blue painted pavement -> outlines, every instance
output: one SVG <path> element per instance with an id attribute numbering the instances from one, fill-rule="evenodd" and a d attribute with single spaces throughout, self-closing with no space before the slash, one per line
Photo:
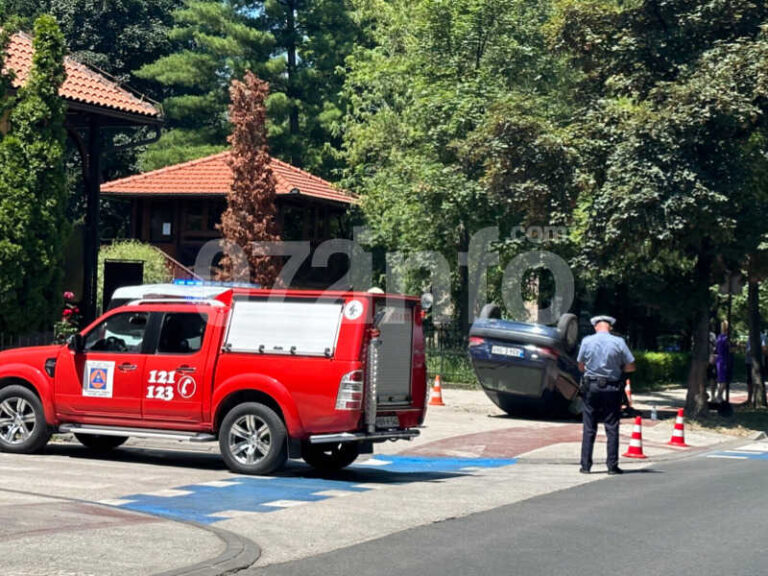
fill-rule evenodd
<path id="1" fill-rule="evenodd" d="M 738 460 L 768 460 L 768 452 L 737 450 L 731 450 L 727 451 L 723 451 L 707 454 L 706 457 L 711 458 L 731 459 Z"/>
<path id="2" fill-rule="evenodd" d="M 291 463 L 280 475 L 269 477 L 227 476 L 215 481 L 184 486 L 148 494 L 138 494 L 126 496 L 117 501 L 104 502 L 123 508 L 178 520 L 191 521 L 207 524 L 248 514 L 266 513 L 348 494 L 367 492 L 384 484 L 398 485 L 419 482 L 432 482 L 471 474 L 479 470 L 507 466 L 515 463 L 516 459 L 437 458 L 398 456 L 379 456 L 356 464 L 332 475 L 323 475 L 306 465 Z"/>

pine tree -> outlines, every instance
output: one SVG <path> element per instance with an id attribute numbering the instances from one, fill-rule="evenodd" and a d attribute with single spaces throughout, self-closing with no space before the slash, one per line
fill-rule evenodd
<path id="1" fill-rule="evenodd" d="M 265 102 L 269 93 L 269 85 L 248 71 L 242 81 L 234 80 L 230 89 L 231 101 L 228 113 L 234 129 L 228 140 L 231 146 L 229 162 L 233 175 L 233 184 L 227 198 L 227 207 L 219 227 L 225 239 L 243 249 L 248 263 L 227 256 L 222 261 L 222 278 L 226 279 L 250 277 L 251 281 L 271 288 L 279 271 L 275 258 L 260 256 L 252 243 L 262 241 L 276 241 L 280 239 L 275 218 L 275 179 L 269 164 L 270 160 L 266 132 L 266 115 Z"/>
<path id="2" fill-rule="evenodd" d="M 9 120 L 10 131 L 0 143 L 0 300 L 3 304 L 0 313 L 0 330 L 15 333 L 50 325 L 57 313 L 63 272 L 61 246 L 65 244 L 70 229 L 65 214 L 66 201 L 64 103 L 57 93 L 65 77 L 64 64 L 65 42 L 56 22 L 51 16 L 41 16 L 35 21 L 33 64 L 25 86 L 20 89 L 10 111 Z"/>
<path id="3" fill-rule="evenodd" d="M 144 154 L 141 163 L 142 170 L 149 170 L 207 155 L 224 149 L 229 128 L 226 115 L 229 85 L 233 78 L 241 77 L 246 69 L 253 70 L 261 76 L 265 76 L 274 40 L 270 33 L 260 32 L 251 13 L 236 8 L 230 0 L 187 0 L 182 8 L 174 12 L 174 26 L 168 34 L 175 47 L 173 52 L 136 70 L 136 77 L 160 83 L 169 131 Z"/>

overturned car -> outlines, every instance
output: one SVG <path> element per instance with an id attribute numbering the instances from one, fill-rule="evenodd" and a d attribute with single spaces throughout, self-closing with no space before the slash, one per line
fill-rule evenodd
<path id="1" fill-rule="evenodd" d="M 484 391 L 495 404 L 510 415 L 563 415 L 580 413 L 582 406 L 579 391 L 580 374 L 576 358 L 579 340 L 578 318 L 572 314 L 563 314 L 556 327 L 501 319 L 500 308 L 493 304 L 486 305 L 470 329 L 469 352 L 475 373 Z"/>

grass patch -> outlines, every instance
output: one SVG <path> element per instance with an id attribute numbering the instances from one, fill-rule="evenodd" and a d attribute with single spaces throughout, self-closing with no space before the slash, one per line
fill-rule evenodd
<path id="1" fill-rule="evenodd" d="M 690 423 L 694 428 L 737 436 L 748 436 L 756 432 L 761 432 L 768 433 L 768 409 L 763 408 L 755 409 L 745 405 L 733 405 L 733 415 L 728 417 L 713 414 L 696 419 L 692 419 Z"/>

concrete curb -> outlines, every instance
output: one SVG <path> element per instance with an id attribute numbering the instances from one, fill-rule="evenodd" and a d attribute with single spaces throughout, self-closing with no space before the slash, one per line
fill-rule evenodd
<path id="1" fill-rule="evenodd" d="M 214 535 L 225 544 L 225 550 L 216 557 L 189 566 L 156 573 L 155 576 L 221 576 L 234 573 L 252 566 L 261 557 L 261 550 L 259 546 L 250 540 L 229 531 L 195 522 L 181 521 L 130 510 L 130 513 L 139 516 L 146 516 L 180 524 L 183 524 L 206 531 Z M 9 489 L 2 488 L 2 491 L 19 494 L 23 494 L 53 500 L 83 504 L 111 509 L 120 509 L 105 504 L 83 499 L 47 495 L 35 492 Z"/>
<path id="2" fill-rule="evenodd" d="M 250 567 L 261 557 L 261 549 L 252 541 L 236 534 L 221 529 L 192 522 L 180 522 L 208 531 L 214 534 L 226 545 L 226 549 L 217 557 L 187 567 L 156 573 L 155 576 L 221 576 L 234 573 Z"/>
<path id="3" fill-rule="evenodd" d="M 665 454 L 648 457 L 648 459 L 631 462 L 627 460 L 621 460 L 621 465 L 637 463 L 646 465 L 658 462 L 665 462 L 681 460 L 692 456 L 696 456 L 706 452 L 726 450 L 739 447 L 744 444 L 761 440 L 768 437 L 765 432 L 756 432 L 751 435 L 706 446 L 683 449 Z M 578 459 L 574 458 L 542 458 L 519 456 L 517 458 L 517 464 L 569 465 L 574 466 L 579 464 Z"/>

